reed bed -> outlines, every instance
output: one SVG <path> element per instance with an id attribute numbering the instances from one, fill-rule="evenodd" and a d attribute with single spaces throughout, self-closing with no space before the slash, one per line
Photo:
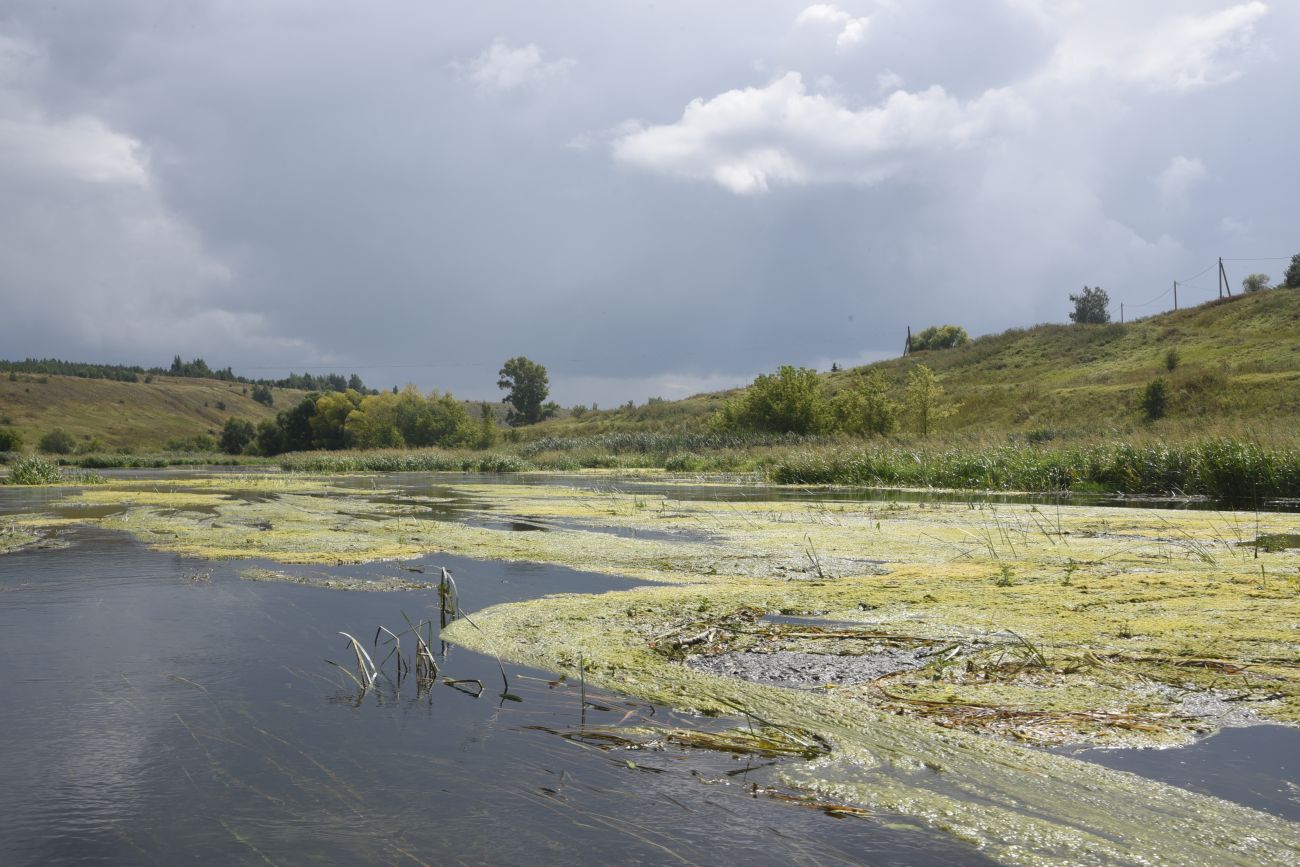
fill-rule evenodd
<path id="1" fill-rule="evenodd" d="M 1047 492 L 1087 491 L 1139 496 L 1205 496 L 1243 503 L 1300 496 L 1300 450 L 1293 447 L 1271 447 L 1244 440 L 1216 440 L 1182 444 L 1105 444 L 1047 449 L 1020 444 L 973 451 L 952 448 L 937 450 L 851 446 L 794 452 L 768 470 L 769 481 L 782 484 L 823 484 Z"/>

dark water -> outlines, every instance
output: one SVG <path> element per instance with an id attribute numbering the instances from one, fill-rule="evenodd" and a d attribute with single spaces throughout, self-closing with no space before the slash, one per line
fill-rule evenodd
<path id="1" fill-rule="evenodd" d="M 836 819 L 814 810 L 750 795 L 749 784 L 769 782 L 770 770 L 706 751 L 602 752 L 531 727 L 566 729 L 580 724 L 578 688 L 549 682 L 545 673 L 509 667 L 511 692 L 523 701 L 503 701 L 496 661 L 453 648 L 442 662 L 444 675 L 480 679 L 487 687 L 480 699 L 442 685 L 420 692 L 412 682 L 364 693 L 324 661 L 348 661 L 339 630 L 369 641 L 380 623 L 399 632 L 403 612 L 417 619 L 434 613 L 436 592 L 346 592 L 237 579 L 237 564 L 203 562 L 150 551 L 122 534 L 81 528 L 65 533 L 69 548 L 12 553 L 0 559 L 0 733 L 0 864 L 290 863 L 697 864 L 927 864 L 982 863 L 977 852 L 936 834 L 863 819 Z M 452 567 L 467 608 L 558 591 L 594 592 L 628 585 L 616 579 L 555 568 L 430 556 L 423 565 Z M 610 695 L 590 695 L 587 723 L 619 723 L 628 713 L 698 728 L 700 721 Z M 354 568 L 357 575 L 413 577 L 390 563 Z"/>
<path id="2" fill-rule="evenodd" d="M 1276 725 L 1224 729 L 1211 737 L 1184 748 L 1160 750 L 1088 750 L 1070 753 L 1076 757 L 1229 800 L 1300 822 L 1300 728 Z"/>

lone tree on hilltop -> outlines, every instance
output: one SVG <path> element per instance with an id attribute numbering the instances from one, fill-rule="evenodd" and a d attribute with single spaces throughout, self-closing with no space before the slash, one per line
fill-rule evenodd
<path id="1" fill-rule="evenodd" d="M 1243 293 L 1252 293 L 1262 291 L 1269 289 L 1270 283 L 1270 278 L 1268 274 L 1256 273 L 1247 276 L 1242 282 Z"/>
<path id="2" fill-rule="evenodd" d="M 1074 303 L 1075 308 L 1069 315 L 1069 319 L 1078 324 L 1102 324 L 1110 322 L 1110 315 L 1108 310 L 1109 300 L 1108 294 L 1099 287 L 1090 288 L 1085 286 L 1079 295 L 1069 294 L 1069 300 Z"/>
<path id="3" fill-rule="evenodd" d="M 1284 277 L 1283 286 L 1287 288 L 1300 288 L 1300 254 L 1295 254 L 1292 258 L 1290 264 L 1285 273 Z"/>
<path id="4" fill-rule="evenodd" d="M 509 359 L 499 371 L 498 388 L 509 390 L 509 394 L 502 401 L 510 405 L 506 421 L 512 426 L 537 423 L 549 414 L 543 405 L 549 393 L 548 375 L 545 367 L 522 356 Z"/>

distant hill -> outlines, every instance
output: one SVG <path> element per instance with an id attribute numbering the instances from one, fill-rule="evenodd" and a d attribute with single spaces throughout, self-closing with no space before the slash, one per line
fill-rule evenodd
<path id="1" fill-rule="evenodd" d="M 187 377 L 152 376 L 150 381 L 125 382 L 108 379 L 20 372 L 0 368 L 0 426 L 17 428 L 30 448 L 43 434 L 56 427 L 69 431 L 80 444 L 97 438 L 109 451 L 127 446 L 140 450 L 161 448 L 168 440 L 205 434 L 216 437 L 230 416 L 258 421 L 298 402 L 307 392 L 273 388 L 274 406 L 268 407 L 251 399 L 252 386 L 243 383 Z"/>
<path id="2" fill-rule="evenodd" d="M 1001 434 L 1017 432 L 1033 439 L 1127 429 L 1141 423 L 1140 395 L 1151 379 L 1165 377 L 1171 392 L 1169 415 L 1157 428 L 1171 434 L 1194 433 L 1219 428 L 1286 427 L 1300 421 L 1300 289 L 1279 289 L 1232 297 L 1126 324 L 1090 325 L 1047 324 L 981 337 L 960 348 L 930 351 L 824 375 L 831 391 L 851 387 L 861 373 L 872 368 L 882 372 L 901 400 L 908 369 L 923 363 L 935 371 L 948 395 L 962 404 L 959 412 L 943 424 L 946 431 Z M 578 436 L 612 432 L 699 430 L 736 390 L 548 421 L 526 430 L 525 436 Z M 1173 371 L 1167 365 L 1170 349 L 1178 353 Z"/>

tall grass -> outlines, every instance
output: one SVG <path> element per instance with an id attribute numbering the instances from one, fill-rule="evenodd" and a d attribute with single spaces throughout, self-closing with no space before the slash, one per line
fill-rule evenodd
<path id="1" fill-rule="evenodd" d="M 768 471 L 769 480 L 785 484 L 829 484 L 1035 491 L 1100 491 L 1134 495 L 1201 495 L 1243 502 L 1266 498 L 1300 496 L 1300 449 L 1267 447 L 1248 441 L 1227 439 L 1180 444 L 1099 444 L 1048 449 L 1019 444 L 975 450 L 951 449 L 937 450 L 850 446 L 793 452 Z"/>
<path id="2" fill-rule="evenodd" d="M 526 457 L 548 452 L 594 451 L 612 455 L 637 454 L 654 454 L 665 455 L 729 449 L 744 449 L 831 443 L 833 439 L 786 433 L 782 434 L 742 432 L 660 432 L 646 431 L 610 433 L 575 437 L 544 437 L 526 442 L 518 448 L 519 454 Z"/>
<path id="3" fill-rule="evenodd" d="M 461 453 L 433 449 L 423 450 L 388 450 L 333 452 L 304 452 L 281 455 L 278 460 L 281 468 L 287 471 L 316 472 L 434 472 L 439 471 L 497 473 L 523 472 L 536 469 L 534 465 L 516 455 L 504 453 Z"/>

